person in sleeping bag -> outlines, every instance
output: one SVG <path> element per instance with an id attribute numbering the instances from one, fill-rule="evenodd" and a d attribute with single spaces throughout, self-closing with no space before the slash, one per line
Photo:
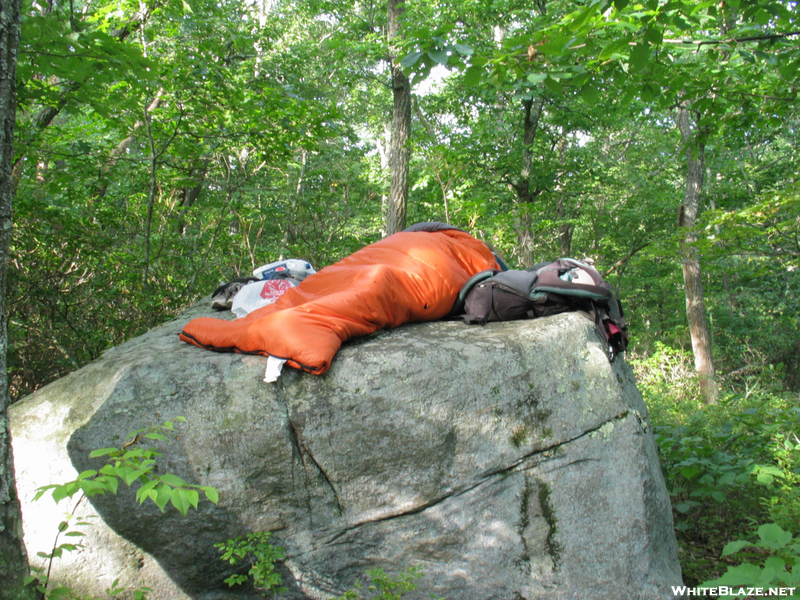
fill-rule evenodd
<path id="1" fill-rule="evenodd" d="M 191 320 L 179 335 L 181 340 L 209 350 L 263 355 L 268 356 L 279 374 L 282 363 L 315 374 L 325 374 L 342 343 L 352 337 L 366 335 L 384 328 L 394 328 L 404 323 L 438 320 L 449 313 L 463 285 L 474 275 L 483 270 L 500 268 L 494 255 L 487 245 L 460 229 L 434 222 L 418 224 L 365 247 L 308 277 L 298 286 L 286 291 L 275 303 L 256 310 L 245 317 L 234 321 L 204 317 Z"/>

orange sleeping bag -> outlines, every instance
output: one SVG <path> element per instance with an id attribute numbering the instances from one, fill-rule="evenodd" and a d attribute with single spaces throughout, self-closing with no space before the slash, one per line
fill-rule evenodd
<path id="1" fill-rule="evenodd" d="M 286 360 L 290 366 L 316 374 L 325 373 L 342 343 L 348 339 L 406 323 L 437 320 L 449 313 L 461 288 L 473 274 L 498 266 L 493 255 L 485 244 L 461 230 L 446 229 L 435 231 L 403 231 L 368 246 L 310 276 L 297 287 L 290 289 L 273 304 L 259 309 L 236 321 L 200 317 L 189 322 L 180 334 L 180 339 L 206 349 L 264 355 Z"/>

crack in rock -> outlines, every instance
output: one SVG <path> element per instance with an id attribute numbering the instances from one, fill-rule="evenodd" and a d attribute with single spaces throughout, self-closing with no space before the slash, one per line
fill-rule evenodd
<path id="1" fill-rule="evenodd" d="M 554 451 L 561 447 L 596 433 L 608 430 L 609 425 L 624 420 L 631 411 L 625 410 L 609 418 L 596 426 L 568 439 L 531 452 L 524 455 L 509 465 L 482 473 L 477 481 L 460 486 L 438 497 L 410 509 L 358 522 L 346 527 L 326 540 L 323 545 L 329 545 L 348 533 L 358 529 L 365 525 L 384 522 L 421 513 L 440 504 L 450 498 L 455 498 L 471 491 L 490 481 L 505 477 L 518 470 L 527 470 L 541 464 L 542 460 L 547 460 Z M 535 464 L 526 464 L 534 460 Z"/>
<path id="2" fill-rule="evenodd" d="M 288 405 L 283 396 L 283 387 L 277 387 L 275 398 L 282 411 L 287 425 L 287 435 L 293 450 L 293 454 L 299 458 L 303 466 L 304 475 L 302 485 L 310 523 L 314 528 L 314 509 L 311 492 L 308 480 L 309 462 L 320 476 L 332 494 L 335 502 L 337 512 L 339 517 L 345 515 L 339 494 L 329 476 L 304 443 L 302 435 L 289 415 Z M 292 470 L 292 476 L 294 480 L 294 464 Z"/>

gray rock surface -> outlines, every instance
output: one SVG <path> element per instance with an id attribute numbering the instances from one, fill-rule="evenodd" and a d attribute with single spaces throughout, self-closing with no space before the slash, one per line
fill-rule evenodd
<path id="1" fill-rule="evenodd" d="M 326 375 L 317 377 L 287 369 L 276 384 L 262 383 L 266 360 L 261 357 L 212 353 L 178 342 L 177 333 L 188 319 L 208 312 L 198 306 L 179 319 L 107 352 L 100 360 L 48 386 L 11 408 L 11 424 L 29 555 L 51 548 L 57 525 L 71 506 L 32 498 L 38 486 L 71 480 L 81 471 L 102 464 L 87 458 L 91 449 L 121 445 L 129 432 L 179 416 L 188 418 L 177 439 L 161 445 L 163 468 L 191 482 L 220 489 L 219 507 L 205 501 L 185 519 L 170 507 L 163 515 L 154 505 L 137 505 L 131 490 L 81 503 L 76 514 L 99 514 L 80 551 L 64 556 L 55 576 L 89 592 L 101 593 L 117 576 L 126 587 L 150 586 L 155 600 L 257 598 L 254 590 L 229 588 L 221 581 L 231 572 L 212 544 L 251 531 L 271 531 L 288 556 L 281 568 L 289 599 L 329 598 L 346 590 L 371 567 L 393 572 L 420 564 L 425 574 L 412 598 L 444 597 L 448 600 L 671 599 L 670 586 L 682 583 L 671 512 L 645 407 L 628 366 L 621 358 L 610 365 L 588 319 L 578 314 L 474 327 L 455 322 L 408 325 L 345 344 Z"/>

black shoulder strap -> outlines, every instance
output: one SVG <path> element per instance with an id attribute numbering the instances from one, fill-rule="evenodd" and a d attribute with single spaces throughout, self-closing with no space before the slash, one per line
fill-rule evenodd
<path id="1" fill-rule="evenodd" d="M 475 325 L 485 325 L 489 320 L 491 316 L 494 303 L 494 285 L 491 278 L 489 278 L 477 283 L 473 288 L 473 292 L 465 302 L 463 314 L 459 315 L 466 324 Z"/>
<path id="2" fill-rule="evenodd" d="M 470 278 L 462 287 L 458 295 L 454 305 L 449 314 L 449 316 L 459 317 L 463 314 L 466 298 L 470 291 L 479 283 L 490 278 L 501 271 L 494 269 L 491 269 L 479 272 Z"/>

